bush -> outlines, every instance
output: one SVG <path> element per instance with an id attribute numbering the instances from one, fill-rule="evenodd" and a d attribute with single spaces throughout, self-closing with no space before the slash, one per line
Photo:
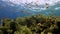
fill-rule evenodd
<path id="1" fill-rule="evenodd" d="M 36 15 L 32 16 L 23 18 L 19 17 L 15 19 L 3 18 L 2 21 L 2 25 L 0 27 L 0 34 L 56 34 L 56 32 L 60 31 L 60 25 L 59 27 L 60 23 L 59 25 L 60 21 L 60 17 L 50 16 L 39 15 Z"/>

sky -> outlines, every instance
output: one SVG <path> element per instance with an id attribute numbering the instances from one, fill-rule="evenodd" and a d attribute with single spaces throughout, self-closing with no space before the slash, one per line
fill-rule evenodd
<path id="1" fill-rule="evenodd" d="M 55 13 L 60 15 L 60 0 L 0 0 L 0 6 L 2 6 L 2 9 L 5 9 L 0 12 L 1 15 L 2 13 L 6 13 L 6 12 L 4 12 L 6 8 L 7 9 L 8 8 L 8 10 L 5 11 L 8 11 L 8 12 L 14 12 L 14 14 L 15 16 L 18 16 L 20 13 L 19 13 L 21 10 L 20 8 L 22 8 L 22 10 L 25 10 L 25 14 L 26 14 L 26 11 L 31 14 L 32 13 L 32 14 L 35 14 L 35 13 L 45 13 L 46 12 L 47 15 L 48 13 L 52 13 L 49 11 L 52 9 L 55 11 Z M 46 10 L 46 3 L 48 3 L 49 6 L 49 8 L 48 8 L 49 10 Z M 18 14 L 18 15 L 15 15 L 15 13 Z M 11 13 L 11 15 L 13 17 L 12 13 Z M 6 14 L 2 15 L 3 16 Z M 12 7 L 11 9 L 10 7 Z M 7 13 L 8 16 L 8 13 Z M 26 5 L 28 5 L 26 6 Z M 3 5 L 4 5 L 4 6 Z M 58 6 L 57 5 L 58 5 Z M 56 7 L 57 6 L 57 7 Z M 1 8 L 1 7 L 0 7 Z M 17 8 L 16 8 L 17 7 Z M 57 10 L 57 11 L 56 11 Z M 59 10 L 59 11 L 58 10 Z M 31 12 L 31 13 L 30 13 Z M 10 14 L 10 13 L 9 13 Z"/>
<path id="2" fill-rule="evenodd" d="M 52 5 L 60 1 L 60 0 L 3 0 L 1 1 L 11 2 L 15 4 L 19 4 L 18 5 L 22 3 L 24 3 L 22 4 L 28 3 L 28 4 L 32 2 L 32 4 L 37 3 L 35 4 L 42 5 L 46 3 L 51 4 L 49 5 L 53 4 Z"/>
<path id="3" fill-rule="evenodd" d="M 50 6 L 48 7 L 53 6 L 57 4 L 60 4 L 60 0 L 2 0 L 3 2 L 7 2 L 9 4 L 7 5 L 14 6 L 20 6 L 20 5 L 26 8 L 25 6 L 26 4 L 28 9 L 28 6 L 30 10 L 36 11 L 37 9 L 42 10 L 46 10 L 46 3 Z M 55 10 L 60 9 L 59 7 L 54 9 L 57 9 Z M 38 7 L 35 6 L 36 4 Z M 39 7 L 40 5 L 42 7 Z M 34 5 L 34 6 L 30 6 L 33 5 Z M 11 3 L 13 4 L 10 4 Z M 29 5 L 30 4 L 32 5 Z"/>

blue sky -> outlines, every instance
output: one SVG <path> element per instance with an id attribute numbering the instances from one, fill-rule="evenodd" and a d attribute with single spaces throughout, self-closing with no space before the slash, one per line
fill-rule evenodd
<path id="1" fill-rule="evenodd" d="M 1 16 L 0 17 L 4 17 L 5 16 L 7 17 L 8 16 L 8 17 L 17 17 L 17 16 L 24 15 L 26 14 L 27 15 L 27 14 L 37 14 L 37 13 L 40 13 L 42 12 L 47 14 L 52 13 L 49 11 L 53 9 L 55 11 L 55 13 L 60 15 L 60 0 L 0 0 L 0 14 Z M 46 10 L 46 3 L 48 3 L 48 5 L 49 7 L 48 10 Z M 24 9 L 24 13 L 22 13 Z M 24 13 L 26 13 L 24 14 Z"/>
<path id="2" fill-rule="evenodd" d="M 24 8 L 27 8 L 34 11 L 39 10 L 39 11 L 44 10 L 46 10 L 46 6 L 50 7 L 56 5 L 56 4 L 60 4 L 60 0 L 0 0 L 1 1 L 7 3 L 7 5 L 15 7 L 13 6 L 20 6 Z M 55 7 L 57 8 L 53 8 L 56 10 L 60 9 L 60 7 Z M 5 6 L 5 4 L 3 3 L 1 4 Z M 48 5 L 46 5 L 47 2 Z"/>
<path id="3" fill-rule="evenodd" d="M 7 3 L 11 2 L 15 4 L 16 4 L 20 5 L 21 3 L 25 4 L 26 3 L 31 3 L 31 1 L 34 6 L 34 2 L 35 3 L 39 5 L 42 5 L 46 3 L 51 4 L 49 5 L 54 4 L 60 1 L 60 0 L 1 0 L 7 2 L 9 2 Z"/>
<path id="4" fill-rule="evenodd" d="M 30 4 L 32 4 L 27 6 L 28 7 L 33 7 L 28 9 L 32 9 L 30 10 L 35 9 L 41 9 L 45 10 L 46 6 L 46 2 L 49 6 L 53 6 L 58 3 L 60 4 L 60 0 L 2 0 L 3 2 L 7 2 L 9 4 L 7 5 L 14 6 L 20 6 L 21 4 L 21 6 L 25 7 L 25 5 Z M 39 7 L 41 8 L 37 7 L 34 5 L 43 6 L 45 7 L 43 8 Z M 32 5 L 33 5 L 35 6 L 31 6 Z M 11 3 L 11 4 L 10 5 L 10 3 Z M 22 4 L 23 4 L 24 5 L 22 5 Z"/>

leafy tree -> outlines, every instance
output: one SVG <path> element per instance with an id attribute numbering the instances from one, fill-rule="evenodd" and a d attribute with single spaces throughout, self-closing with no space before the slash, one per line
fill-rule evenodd
<path id="1" fill-rule="evenodd" d="M 26 27 L 28 26 L 22 26 L 20 30 L 21 31 L 17 31 L 13 34 L 32 34 L 31 30 L 28 28 Z"/>

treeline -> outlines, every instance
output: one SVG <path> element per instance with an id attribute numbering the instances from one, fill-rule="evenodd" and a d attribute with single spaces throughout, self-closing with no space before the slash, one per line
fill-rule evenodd
<path id="1" fill-rule="evenodd" d="M 52 16 L 47 16 L 41 15 L 37 15 L 35 16 L 25 17 L 23 18 L 19 17 L 15 19 L 4 18 L 0 21 L 2 21 L 2 24 L 0 26 L 0 34 L 59 34 L 60 30 L 60 17 Z"/>

